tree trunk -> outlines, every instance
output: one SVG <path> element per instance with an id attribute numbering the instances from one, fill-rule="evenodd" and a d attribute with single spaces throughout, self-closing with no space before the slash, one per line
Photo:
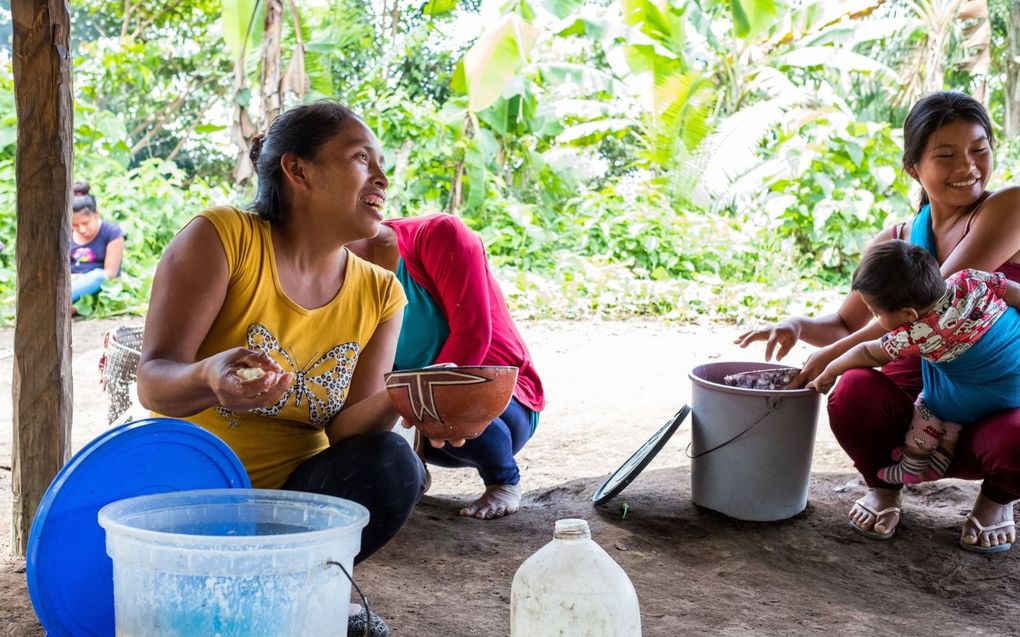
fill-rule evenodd
<path id="1" fill-rule="evenodd" d="M 924 24 L 926 35 L 925 49 L 920 61 L 921 90 L 925 93 L 944 90 L 944 60 L 946 53 L 946 46 L 950 38 L 952 29 L 964 0 L 930 0 L 919 4 L 912 4 L 913 11 Z"/>
<path id="2" fill-rule="evenodd" d="M 460 207 L 462 202 L 462 183 L 464 171 L 464 160 L 462 159 L 456 166 L 454 175 L 451 186 L 450 196 L 447 205 L 446 212 L 450 214 L 455 214 Z"/>
<path id="3" fill-rule="evenodd" d="M 962 49 L 968 56 L 956 63 L 972 76 L 972 84 L 970 90 L 971 96 L 980 101 L 987 108 L 989 104 L 989 78 L 991 67 L 991 40 L 992 28 L 989 11 L 988 0 L 966 0 L 960 7 L 957 19 L 965 24 L 962 33 Z"/>
<path id="4" fill-rule="evenodd" d="M 70 241 L 70 201 L 73 116 L 68 3 L 45 0 L 13 0 L 11 7 L 13 22 L 13 66 L 18 127 L 16 172 L 17 194 L 17 315 L 14 340 L 12 487 L 13 494 L 12 549 L 16 555 L 25 555 L 30 527 L 39 503 L 49 483 L 70 456 L 71 403 L 70 294 L 68 256 Z"/>
<path id="5" fill-rule="evenodd" d="M 283 8 L 283 0 L 267 0 L 262 47 L 261 72 L 261 96 L 263 111 L 263 116 L 259 126 L 260 131 L 265 132 L 282 109 L 282 97 L 280 93 L 282 20 Z"/>
<path id="6" fill-rule="evenodd" d="M 254 167 L 249 157 L 249 141 L 256 132 L 256 128 L 248 114 L 247 101 L 244 105 L 237 98 L 246 87 L 246 77 L 244 71 L 243 55 L 241 59 L 235 60 L 233 86 L 231 90 L 235 105 L 234 116 L 229 136 L 237 149 L 233 174 L 235 184 L 240 185 L 245 184 L 254 173 Z"/>
<path id="7" fill-rule="evenodd" d="M 925 94 L 944 90 L 944 73 L 943 58 L 945 54 L 945 46 L 948 36 L 948 24 L 943 23 L 934 25 L 934 30 L 929 32 L 926 44 L 926 50 L 922 72 L 923 82 L 922 87 Z"/>
<path id="8" fill-rule="evenodd" d="M 456 166 L 454 176 L 451 184 L 450 195 L 446 208 L 446 212 L 454 215 L 460 207 L 463 200 L 463 178 L 465 170 L 465 160 L 463 156 Z M 473 135 L 474 128 L 472 124 L 472 119 L 470 114 L 466 114 L 464 121 L 464 137 L 470 139 Z"/>
<path id="9" fill-rule="evenodd" d="M 390 38 L 391 46 L 396 46 L 399 33 L 400 20 L 401 12 L 399 3 L 395 2 L 390 12 Z"/>
<path id="10" fill-rule="evenodd" d="M 1005 127 L 1005 138 L 1014 140 L 1020 133 L 1020 3 L 1014 1 L 1010 6 L 1010 11 L 1008 19 L 1007 36 L 1008 40 L 1006 62 Z"/>

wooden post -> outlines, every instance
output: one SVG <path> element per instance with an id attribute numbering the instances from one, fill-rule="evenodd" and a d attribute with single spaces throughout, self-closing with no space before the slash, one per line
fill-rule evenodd
<path id="1" fill-rule="evenodd" d="M 72 176 L 73 118 L 70 67 L 69 4 L 64 0 L 12 0 L 11 7 L 13 22 L 13 65 L 18 126 L 16 165 L 17 201 L 17 309 L 14 348 L 13 392 L 12 551 L 22 557 L 26 552 L 30 527 L 40 500 L 55 474 L 69 458 L 72 393 L 70 333 L 70 280 L 68 258 L 70 235 L 70 189 Z"/>

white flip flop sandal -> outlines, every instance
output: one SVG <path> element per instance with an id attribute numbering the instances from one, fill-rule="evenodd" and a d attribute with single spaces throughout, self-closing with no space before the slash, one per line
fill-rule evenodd
<path id="1" fill-rule="evenodd" d="M 890 530 L 885 533 L 880 533 L 860 527 L 851 520 L 848 520 L 848 526 L 856 532 L 871 539 L 878 540 L 889 540 L 894 536 L 899 523 Z M 874 516 L 876 524 L 880 517 L 890 513 L 898 513 L 902 519 L 901 506 L 894 506 L 888 507 L 880 511 L 876 511 L 870 507 L 863 503 L 863 498 L 856 500 L 855 504 L 866 512 Z"/>
<path id="2" fill-rule="evenodd" d="M 985 547 L 980 545 L 980 543 L 970 544 L 964 543 L 961 537 L 959 542 L 959 546 L 966 551 L 981 554 L 993 554 L 1007 551 L 1011 549 L 1012 543 L 1006 543 Z M 978 531 L 978 541 L 980 542 L 980 536 L 984 533 L 996 531 L 1002 529 L 1014 528 L 1015 535 L 1015 521 L 1010 520 L 986 526 L 982 525 L 972 513 L 968 513 L 966 517 L 975 526 Z"/>

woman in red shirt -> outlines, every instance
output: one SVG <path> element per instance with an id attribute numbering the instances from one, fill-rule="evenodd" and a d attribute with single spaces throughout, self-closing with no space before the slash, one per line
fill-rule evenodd
<path id="1" fill-rule="evenodd" d="M 490 520 L 518 511 L 521 497 L 520 476 L 514 456 L 532 436 L 545 403 L 542 385 L 526 346 L 511 317 L 499 285 L 491 273 L 482 242 L 459 218 L 446 214 L 385 220 L 377 237 L 348 246 L 358 255 L 395 272 L 408 298 L 395 359 L 395 369 L 412 369 L 445 362 L 460 365 L 510 365 L 520 369 L 513 397 L 505 412 L 490 424 L 481 436 L 458 446 L 448 441 L 434 441 L 424 452 L 426 461 L 439 466 L 476 468 L 485 483 L 485 492 L 472 504 L 460 510 L 460 514 Z"/>

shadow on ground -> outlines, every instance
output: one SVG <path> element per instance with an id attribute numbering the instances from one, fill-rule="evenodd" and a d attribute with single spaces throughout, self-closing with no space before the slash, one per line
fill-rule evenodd
<path id="1" fill-rule="evenodd" d="M 396 539 L 354 573 L 374 606 L 388 621 L 395 637 L 456 637 L 509 635 L 511 579 L 521 562 L 551 539 L 555 519 L 578 516 L 589 520 L 594 538 L 628 572 L 640 596 L 644 637 L 676 637 L 682 635 L 812 634 L 991 635 L 1018 634 L 1020 570 L 1020 549 L 993 558 L 966 553 L 956 547 L 960 524 L 976 492 L 976 483 L 945 481 L 912 489 L 898 535 L 889 542 L 874 542 L 848 531 L 843 520 L 852 501 L 862 490 L 852 474 L 813 475 L 807 510 L 792 519 L 774 523 L 744 523 L 692 505 L 689 498 L 689 472 L 681 467 L 644 472 L 628 489 L 606 506 L 594 508 L 589 499 L 603 478 L 585 478 L 527 494 L 520 514 L 489 523 L 456 516 L 461 499 L 427 495 Z M 44 634 L 30 609 L 22 562 L 4 561 L 5 586 L 0 587 L 0 635 L 26 637 Z"/>
<path id="2" fill-rule="evenodd" d="M 790 520 L 772 523 L 741 522 L 691 504 L 688 469 L 668 468 L 643 474 L 609 505 L 595 508 L 589 498 L 603 478 L 582 479 L 527 494 L 521 513 L 499 521 L 486 522 L 456 517 L 457 500 L 427 495 L 406 528 L 381 554 L 359 567 L 357 575 L 367 594 L 398 636 L 509 635 L 509 599 L 513 574 L 525 558 L 549 541 L 557 518 L 578 517 L 589 519 L 594 538 L 630 574 L 641 603 L 644 636 L 671 637 L 690 634 L 744 635 L 749 634 L 1017 634 L 1020 603 L 1015 594 L 1020 582 L 1017 551 L 993 557 L 969 554 L 956 547 L 960 524 L 976 492 L 976 483 L 945 481 L 912 489 L 898 535 L 889 542 L 876 542 L 855 534 L 845 526 L 846 512 L 863 489 L 852 474 L 813 475 L 807 510 Z"/>

